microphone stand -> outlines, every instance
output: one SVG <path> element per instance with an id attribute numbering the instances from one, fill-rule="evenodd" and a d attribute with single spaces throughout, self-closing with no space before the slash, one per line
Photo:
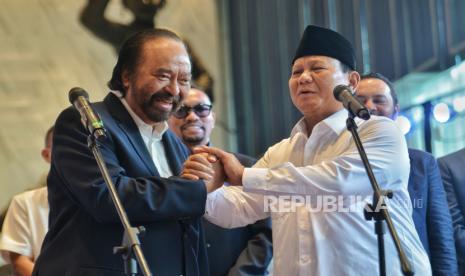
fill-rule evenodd
<path id="1" fill-rule="evenodd" d="M 150 271 L 145 258 L 141 249 L 141 245 L 139 240 L 138 235 L 144 233 L 146 229 L 142 226 L 138 227 L 133 227 L 131 226 L 126 213 L 119 197 L 117 193 L 113 182 L 109 174 L 104 160 L 97 145 L 95 136 L 100 137 L 99 132 L 103 131 L 103 129 L 95 129 L 93 133 L 89 134 L 88 139 L 88 147 L 90 148 L 94 155 L 106 184 L 123 226 L 125 230 L 123 238 L 122 245 L 113 248 L 113 254 L 121 254 L 124 262 L 125 275 L 138 275 L 137 270 L 137 263 L 133 256 L 135 255 L 144 275 L 148 276 L 152 275 Z"/>
<path id="2" fill-rule="evenodd" d="M 346 125 L 347 129 L 351 132 L 363 163 L 374 192 L 373 195 L 373 203 L 371 204 L 367 203 L 364 213 L 365 219 L 369 221 L 374 219 L 375 223 L 375 232 L 377 235 L 378 244 L 379 266 L 380 275 L 385 276 L 386 274 L 384 238 L 385 229 L 384 228 L 384 221 L 386 221 L 389 231 L 393 239 L 400 258 L 402 272 L 406 276 L 414 275 L 414 271 L 412 270 L 411 265 L 405 254 L 396 231 L 384 200 L 385 197 L 392 198 L 394 193 L 390 190 L 381 190 L 377 182 L 368 159 L 357 131 L 357 126 L 354 120 L 355 116 L 349 109 L 349 117 L 347 118 Z"/>

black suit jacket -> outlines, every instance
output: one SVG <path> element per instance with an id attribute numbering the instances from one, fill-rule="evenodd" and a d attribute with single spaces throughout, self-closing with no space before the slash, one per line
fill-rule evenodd
<path id="1" fill-rule="evenodd" d="M 457 275 L 457 264 L 451 217 L 449 211 L 446 196 L 442 182 L 440 172 L 435 158 L 430 154 L 426 152 L 414 149 L 409 149 L 410 167 L 410 173 L 408 185 L 408 189 L 413 206 L 413 220 L 421 241 L 430 258 L 433 274 L 436 276 Z"/>
<path id="2" fill-rule="evenodd" d="M 444 186 L 446 193 L 453 224 L 456 249 L 460 275 L 465 275 L 465 149 L 461 150 L 438 159 L 438 162 L 442 177 Z"/>
<path id="3" fill-rule="evenodd" d="M 271 222 L 269 218 L 246 226 L 232 229 L 225 229 L 209 222 L 208 220 L 204 219 L 203 224 L 205 232 L 205 237 L 209 262 L 209 268 L 212 276 L 218 276 L 261 275 L 265 275 L 272 256 L 272 241 Z M 249 156 L 235 153 L 235 155 L 242 165 L 250 167 L 257 161 Z"/>
<path id="4" fill-rule="evenodd" d="M 100 115 L 107 131 L 107 139 L 100 143 L 101 152 L 130 221 L 134 227 L 142 225 L 146 228 L 145 236 L 141 238 L 142 248 L 153 275 L 208 275 L 208 270 L 200 217 L 204 212 L 206 197 L 206 189 L 202 181 L 188 181 L 177 177 L 161 178 L 144 143 L 136 125 L 125 108 L 117 97 L 110 93 L 103 101 L 93 106 Z M 87 146 L 87 133 L 81 124 L 78 112 L 73 108 L 68 108 L 60 114 L 55 124 L 52 163 L 48 179 L 49 202 L 50 206 L 49 231 L 45 238 L 40 255 L 34 269 L 34 275 L 123 275 L 123 264 L 121 257 L 112 253 L 113 247 L 122 244 L 123 230 L 108 191 L 93 155 Z M 180 174 L 182 164 L 188 155 L 188 150 L 169 129 L 162 138 L 168 162 L 174 175 Z"/>

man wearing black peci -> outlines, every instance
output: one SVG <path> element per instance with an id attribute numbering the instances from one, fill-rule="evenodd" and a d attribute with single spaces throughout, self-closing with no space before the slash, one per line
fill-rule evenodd
<path id="1" fill-rule="evenodd" d="M 274 275 L 378 275 L 377 241 L 372 222 L 363 218 L 365 199 L 371 201 L 373 192 L 356 146 L 345 124 L 348 113 L 334 97 L 332 92 L 337 85 L 346 85 L 356 88 L 361 77 L 355 70 L 355 53 L 351 43 L 340 34 L 332 30 L 310 25 L 305 30 L 293 60 L 289 80 L 289 91 L 292 102 L 302 114 L 302 118 L 294 127 L 289 137 L 270 147 L 259 161 L 251 168 L 244 168 L 233 155 L 213 147 L 196 148 L 185 164 L 182 175 L 189 179 L 204 178 L 208 183 L 211 176 L 215 182 L 224 178 L 230 185 L 221 187 L 208 195 L 205 218 L 216 224 L 228 228 L 242 226 L 263 218 L 271 217 L 273 234 L 273 271 Z M 405 139 L 391 120 L 374 116 L 368 121 L 355 119 L 359 133 L 374 172 L 382 189 L 391 189 L 394 193 L 393 199 L 388 202 L 392 219 L 401 238 L 401 243 L 417 275 L 430 275 L 431 271 L 427 256 L 415 232 L 411 215 L 411 206 L 403 202 L 409 202 L 407 186 L 409 164 Z M 397 252 L 390 236 L 385 234 L 386 264 L 389 275 L 402 275 Z M 205 157 L 205 153 L 215 155 L 220 161 L 220 166 L 213 166 Z"/>

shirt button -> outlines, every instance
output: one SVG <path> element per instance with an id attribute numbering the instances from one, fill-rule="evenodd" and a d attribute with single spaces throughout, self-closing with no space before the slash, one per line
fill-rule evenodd
<path id="1" fill-rule="evenodd" d="M 206 247 L 209 248 L 211 247 L 211 244 L 210 243 L 206 243 Z"/>
<path id="2" fill-rule="evenodd" d="M 310 256 L 308 255 L 304 255 L 300 257 L 301 262 L 305 263 L 309 261 L 310 260 Z"/>

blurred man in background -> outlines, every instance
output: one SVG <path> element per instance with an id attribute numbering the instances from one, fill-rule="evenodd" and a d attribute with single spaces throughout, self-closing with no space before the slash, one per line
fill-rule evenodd
<path id="1" fill-rule="evenodd" d="M 408 186 L 408 190 L 413 207 L 413 218 L 416 229 L 422 243 L 429 256 L 432 268 L 433 275 L 457 275 L 457 265 L 452 226 L 451 217 L 449 212 L 445 193 L 437 163 L 434 157 L 430 154 L 426 152 L 409 148 L 410 170 Z M 399 110 L 398 98 L 393 84 L 385 77 L 378 73 L 370 73 L 362 76 L 358 87 L 356 93 L 358 97 L 366 106 L 371 114 L 390 118 L 394 120 L 397 118 Z"/>
<path id="2" fill-rule="evenodd" d="M 13 271 L 15 275 L 26 276 L 30 276 L 33 270 L 34 264 L 40 252 L 43 240 L 48 230 L 48 222 L 49 206 L 47 196 L 47 188 L 43 182 L 43 187 L 22 193 L 13 197 L 4 221 L 0 242 L 0 248 L 2 255 L 12 266 Z M 45 145 L 40 154 L 46 162 L 50 164 L 51 162 L 53 127 L 46 132 Z"/>
<path id="3" fill-rule="evenodd" d="M 441 173 L 444 186 L 446 192 L 454 230 L 454 235 L 457 257 L 460 275 L 465 275 L 465 171 L 464 167 L 465 161 L 465 148 L 458 151 L 447 155 L 438 159 L 438 162 Z"/>
<path id="4" fill-rule="evenodd" d="M 203 221 L 210 270 L 211 276 L 234 275 L 265 275 L 267 268 L 272 256 L 271 229 L 270 219 L 262 220 L 248 226 L 231 229 L 225 229 L 217 226 L 204 219 Z M 168 120 L 171 129 L 188 147 L 192 151 L 195 146 L 210 145 L 210 136 L 215 124 L 215 114 L 212 110 L 212 105 L 211 101 L 205 92 L 193 87 L 185 97 L 181 106 Z M 255 163 L 255 160 L 245 155 L 235 154 L 244 166 L 249 167 Z"/>

